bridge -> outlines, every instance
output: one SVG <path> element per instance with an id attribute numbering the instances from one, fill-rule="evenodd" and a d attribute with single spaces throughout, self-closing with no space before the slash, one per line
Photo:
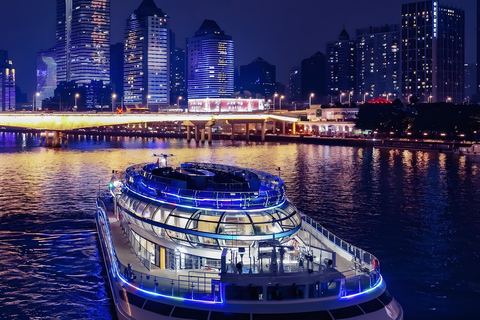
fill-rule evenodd
<path id="1" fill-rule="evenodd" d="M 208 141 L 211 142 L 212 138 L 212 126 L 220 121 L 227 122 L 232 125 L 237 124 L 246 124 L 246 138 L 249 139 L 250 129 L 250 124 L 261 124 L 261 141 L 265 141 L 266 124 L 269 120 L 274 123 L 277 121 L 283 122 L 284 132 L 286 122 L 294 123 L 298 122 L 298 117 L 295 115 L 271 113 L 221 113 L 210 114 L 190 113 L 159 113 L 137 114 L 95 113 L 56 113 L 22 112 L 15 113 L 11 112 L 2 112 L 0 115 L 0 127 L 12 127 L 45 130 L 44 134 L 46 141 L 45 145 L 62 146 L 62 131 L 89 128 L 94 127 L 157 122 L 181 122 L 187 126 L 187 138 L 190 142 L 191 136 L 191 128 L 193 127 L 196 141 L 205 141 L 205 130 L 208 134 Z M 293 134 L 295 134 L 295 126 L 293 126 Z"/>

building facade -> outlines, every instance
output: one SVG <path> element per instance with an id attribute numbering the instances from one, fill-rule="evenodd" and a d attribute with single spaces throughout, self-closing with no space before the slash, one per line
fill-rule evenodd
<path id="1" fill-rule="evenodd" d="M 357 84 L 356 93 L 355 97 L 361 101 L 379 97 L 384 97 L 387 99 L 401 98 L 401 78 L 400 74 L 401 70 L 401 61 L 400 48 L 401 44 L 400 33 L 400 25 L 387 25 L 380 27 L 371 27 L 356 30 L 356 40 L 357 50 L 356 54 L 357 74 L 356 80 Z"/>
<path id="2" fill-rule="evenodd" d="M 124 67 L 124 45 L 122 42 L 111 45 L 110 52 L 110 74 L 112 89 L 117 98 L 115 102 L 118 107 L 120 105 L 124 95 L 124 73 L 123 75 Z"/>
<path id="3" fill-rule="evenodd" d="M 133 12 L 127 20 L 127 26 L 125 32 L 124 55 L 124 104 L 130 106 L 134 105 L 148 107 L 153 110 L 165 107 L 170 103 L 170 50 L 169 31 L 167 25 L 167 16 L 161 9 L 157 7 L 153 0 L 143 0 L 138 9 Z"/>
<path id="4" fill-rule="evenodd" d="M 301 92 L 302 86 L 301 67 L 294 67 L 290 69 L 289 74 L 289 81 L 287 93 L 287 99 L 291 102 L 301 102 L 302 100 L 302 90 Z"/>
<path id="5" fill-rule="evenodd" d="M 55 47 L 50 49 L 44 50 L 37 52 L 37 67 L 36 88 L 36 92 L 34 102 L 34 109 L 38 110 L 42 110 L 42 101 L 49 98 L 53 98 L 55 89 L 57 86 L 57 68 Z"/>
<path id="6" fill-rule="evenodd" d="M 319 51 L 307 59 L 302 60 L 301 65 L 301 101 L 309 101 L 311 93 L 313 93 L 315 100 L 321 99 L 326 96 L 327 92 L 326 77 L 326 56 Z"/>
<path id="7" fill-rule="evenodd" d="M 16 103 L 15 82 L 15 70 L 12 61 L 8 59 L 8 52 L 0 49 L 0 111 L 4 111 L 15 110 Z"/>
<path id="8" fill-rule="evenodd" d="M 225 33 L 214 20 L 205 20 L 199 29 L 192 38 L 187 39 L 187 91 L 188 99 L 218 98 L 229 97 L 234 93 L 234 43 L 231 36 L 225 34 Z"/>
<path id="9" fill-rule="evenodd" d="M 347 95 L 354 96 L 356 87 L 356 46 L 355 41 L 351 40 L 347 31 L 343 29 L 339 36 L 338 41 L 327 42 L 327 89 L 332 101 L 341 101 L 343 95 Z M 345 102 L 346 98 L 342 100 Z"/>
<path id="10" fill-rule="evenodd" d="M 57 83 L 65 81 L 74 81 L 79 84 L 88 83 L 93 80 L 108 83 L 110 80 L 109 70 L 110 56 L 110 0 L 57 0 L 56 50 L 57 64 Z"/>
<path id="11" fill-rule="evenodd" d="M 275 94 L 276 84 L 276 67 L 260 57 L 259 57 L 253 61 L 249 64 L 240 66 L 240 80 L 243 89 L 251 92 L 253 96 L 259 95 L 265 98 L 271 98 Z"/>
<path id="12" fill-rule="evenodd" d="M 411 96 L 417 97 L 421 102 L 447 102 L 462 103 L 464 98 L 464 82 L 465 44 L 464 40 L 465 32 L 465 15 L 463 10 L 442 5 L 437 1 L 422 1 L 402 5 L 402 70 L 403 94 L 406 99 Z"/>
<path id="13" fill-rule="evenodd" d="M 171 103 L 176 103 L 182 106 L 182 102 L 187 99 L 186 92 L 185 65 L 185 56 L 186 52 L 185 49 L 174 48 L 171 53 L 170 67 L 171 77 L 171 87 L 170 89 Z"/>

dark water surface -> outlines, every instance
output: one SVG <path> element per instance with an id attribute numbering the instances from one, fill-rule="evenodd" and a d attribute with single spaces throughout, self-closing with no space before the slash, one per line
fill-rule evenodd
<path id="1" fill-rule="evenodd" d="M 114 138 L 108 139 L 88 137 L 69 141 L 68 149 L 49 149 L 38 147 L 38 137 L 24 134 L 0 133 L 0 319 L 112 319 L 113 315 L 99 255 L 94 221 L 95 197 L 99 188 L 106 189 L 112 169 L 121 170 L 132 164 L 156 160 L 151 154 L 165 152 L 175 154 L 168 164 L 177 165 L 184 161 L 213 162 L 243 166 L 276 173 L 275 169 L 281 166 L 281 175 L 287 184 L 289 197 L 298 208 L 316 219 L 340 237 L 374 254 L 380 259 L 382 271 L 390 292 L 403 306 L 406 319 L 477 319 L 480 296 L 480 162 L 450 154 L 432 152 L 273 143 L 253 143 L 216 141 L 210 146 L 173 139 Z"/>

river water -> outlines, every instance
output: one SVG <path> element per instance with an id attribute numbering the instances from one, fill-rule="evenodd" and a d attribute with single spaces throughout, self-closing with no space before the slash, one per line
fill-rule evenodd
<path id="1" fill-rule="evenodd" d="M 0 319 L 111 319 L 115 317 L 109 298 L 99 253 L 94 220 L 95 197 L 99 189 L 106 189 L 113 170 L 121 170 L 132 164 L 156 161 L 152 153 L 173 153 L 174 157 L 169 159 L 169 164 L 178 165 L 184 161 L 214 162 L 252 168 L 276 174 L 278 166 L 288 187 L 287 194 L 300 210 L 315 218 L 338 236 L 376 255 L 381 263 L 381 269 L 390 292 L 403 306 L 406 319 L 478 319 L 478 303 L 480 296 L 480 161 L 459 156 L 434 152 L 279 143 L 255 143 L 214 141 L 212 145 L 189 143 L 182 139 L 124 138 L 81 137 L 69 140 L 67 149 L 49 149 L 38 146 L 39 136 L 0 132 Z"/>

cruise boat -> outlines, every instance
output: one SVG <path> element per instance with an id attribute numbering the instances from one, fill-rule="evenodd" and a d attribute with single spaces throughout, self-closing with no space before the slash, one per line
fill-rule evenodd
<path id="1" fill-rule="evenodd" d="M 386 284 L 380 272 L 380 263 L 372 254 L 341 239 L 301 212 L 287 199 L 284 181 L 278 176 L 264 172 L 228 165 L 188 162 L 175 168 L 164 165 L 156 163 L 133 165 L 120 174 L 114 172 L 109 188 L 97 198 L 96 220 L 100 243 L 118 319 L 276 320 L 395 319 L 403 319 L 403 309 L 386 290 Z"/>
<path id="2" fill-rule="evenodd" d="M 460 147 L 455 151 L 460 155 L 473 156 L 477 156 L 480 157 L 480 144 L 476 143 L 475 143 L 468 147 Z"/>

